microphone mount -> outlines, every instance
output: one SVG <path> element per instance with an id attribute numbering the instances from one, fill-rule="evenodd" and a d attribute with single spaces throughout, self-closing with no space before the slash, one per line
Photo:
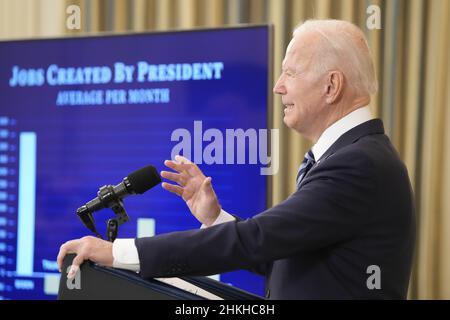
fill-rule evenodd
<path id="1" fill-rule="evenodd" d="M 112 209 L 117 218 L 107 220 L 107 240 L 112 242 L 116 239 L 118 232 L 118 227 L 129 220 L 129 217 L 124 206 L 123 201 L 119 195 L 122 193 L 120 189 L 117 193 L 112 185 L 106 185 L 99 188 L 97 195 L 103 207 Z M 99 238 L 104 239 L 98 232 L 96 228 L 94 219 L 91 211 L 86 204 L 77 210 L 77 214 L 87 228 L 95 234 Z M 127 177 L 123 180 L 125 188 L 129 187 L 131 185 Z"/>
<path id="2" fill-rule="evenodd" d="M 112 242 L 116 239 L 118 231 L 118 227 L 129 220 L 129 218 L 123 203 L 123 199 L 131 195 L 142 194 L 155 186 L 161 182 L 161 178 L 157 172 L 155 167 L 148 165 L 133 172 L 124 178 L 122 182 L 116 185 L 105 185 L 99 188 L 96 197 L 77 209 L 77 214 L 82 221 L 84 225 L 98 237 L 103 239 L 97 230 L 93 217 L 93 213 L 105 208 L 111 208 L 116 218 L 107 220 L 107 239 Z"/>

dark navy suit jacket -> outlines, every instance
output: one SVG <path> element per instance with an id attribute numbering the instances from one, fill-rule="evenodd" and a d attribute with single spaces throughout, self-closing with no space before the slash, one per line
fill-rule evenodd
<path id="1" fill-rule="evenodd" d="M 296 192 L 279 204 L 249 219 L 229 222 L 203 229 L 171 233 L 135 240 L 140 260 L 141 274 L 144 278 L 157 277 L 216 274 L 238 269 L 248 269 L 266 276 L 266 297 L 273 299 L 406 299 L 411 268 L 415 234 L 415 219 L 412 190 L 406 169 L 384 131 L 381 120 L 376 119 L 365 122 L 342 135 L 326 152 L 305 176 Z M 369 284 L 376 284 L 375 275 L 379 275 L 380 289 L 374 288 Z M 380 272 L 374 272 L 371 266 L 376 266 Z"/>

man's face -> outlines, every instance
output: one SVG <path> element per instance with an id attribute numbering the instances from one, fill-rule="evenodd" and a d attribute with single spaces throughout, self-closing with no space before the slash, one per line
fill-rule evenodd
<path id="1" fill-rule="evenodd" d="M 284 108 L 284 124 L 302 134 L 308 135 L 311 131 L 319 118 L 322 110 L 323 87 L 321 83 L 322 76 L 314 74 L 311 61 L 314 50 L 314 46 L 317 40 L 313 38 L 314 34 L 297 34 L 291 41 L 287 49 L 284 61 L 282 67 L 282 73 L 279 78 L 273 89 L 274 93 L 281 95 Z"/>

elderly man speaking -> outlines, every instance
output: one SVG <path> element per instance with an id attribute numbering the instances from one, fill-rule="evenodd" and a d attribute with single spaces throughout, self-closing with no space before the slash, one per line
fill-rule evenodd
<path id="1" fill-rule="evenodd" d="M 266 298 L 278 299 L 406 299 L 411 267 L 415 236 L 415 219 L 412 191 L 406 168 L 384 131 L 382 121 L 373 117 L 368 107 L 370 97 L 378 88 L 368 46 L 362 31 L 351 23 L 333 20 L 309 20 L 297 27 L 286 52 L 281 75 L 274 88 L 274 93 L 281 95 L 284 108 L 284 124 L 313 142 L 313 147 L 305 156 L 296 175 L 297 190 L 281 203 L 247 220 L 242 220 L 225 212 L 221 207 L 213 190 L 210 177 L 205 177 L 196 165 L 181 157 L 164 163 L 175 171 L 160 174 L 177 184 L 163 183 L 164 188 L 182 197 L 195 217 L 203 224 L 204 228 L 137 239 L 119 239 L 111 243 L 92 237 L 70 241 L 61 246 L 58 261 L 60 266 L 65 255 L 71 251 L 77 254 L 69 276 L 73 276 L 80 264 L 87 259 L 106 265 L 138 271 L 143 278 L 191 275 L 208 275 L 239 269 L 248 269 L 266 277 Z"/>

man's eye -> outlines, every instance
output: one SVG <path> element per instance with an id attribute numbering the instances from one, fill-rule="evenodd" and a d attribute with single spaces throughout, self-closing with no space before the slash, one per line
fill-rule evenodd
<path id="1" fill-rule="evenodd" d="M 291 71 L 287 70 L 286 72 L 285 70 L 285 74 L 289 77 L 294 77 L 294 73 Z"/>

